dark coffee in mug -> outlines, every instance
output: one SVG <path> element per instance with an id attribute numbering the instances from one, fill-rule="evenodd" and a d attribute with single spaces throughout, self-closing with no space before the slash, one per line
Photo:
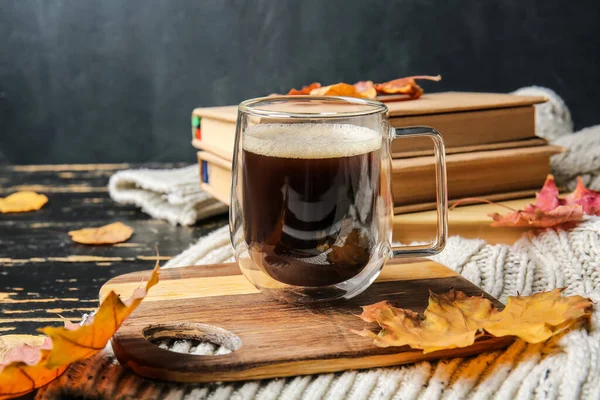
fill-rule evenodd
<path id="1" fill-rule="evenodd" d="M 242 173 L 243 230 L 249 253 L 255 265 L 272 278 L 285 284 L 301 286 L 326 286 L 343 282 L 359 274 L 374 257 L 381 258 L 377 245 L 381 242 L 378 227 L 378 199 L 380 195 L 380 177 L 382 136 L 369 128 L 346 124 L 325 124 L 313 123 L 279 124 L 273 123 L 251 126 L 245 130 L 242 145 L 243 168 Z"/>

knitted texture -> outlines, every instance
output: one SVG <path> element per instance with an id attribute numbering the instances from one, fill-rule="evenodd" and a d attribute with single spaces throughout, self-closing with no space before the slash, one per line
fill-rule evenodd
<path id="1" fill-rule="evenodd" d="M 119 171 L 110 178 L 108 187 L 111 198 L 115 201 L 122 204 L 132 204 L 142 208 L 142 210 L 154 218 L 166 220 L 173 224 L 192 225 L 197 221 L 214 215 L 223 213 L 227 211 L 227 206 L 213 198 L 199 187 L 199 174 L 197 166 L 193 165 L 178 169 L 162 170 L 140 169 Z"/>
<path id="2" fill-rule="evenodd" d="M 564 136 L 552 143 L 564 147 L 567 151 L 552 157 L 551 162 L 552 170 L 558 184 L 567 187 L 572 190 L 576 184 L 576 177 L 581 176 L 587 186 L 595 190 L 600 190 L 600 125 L 597 125 L 583 129 L 575 134 Z"/>
<path id="3" fill-rule="evenodd" d="M 45 399 L 84 393 L 90 397 L 108 398 L 183 399 L 321 399 L 417 399 L 452 399 L 573 398 L 596 399 L 600 391 L 600 311 L 595 310 L 589 330 L 577 329 L 564 333 L 542 344 L 530 345 L 518 340 L 505 350 L 484 353 L 477 356 L 414 364 L 407 366 L 259 381 L 221 384 L 181 384 L 157 382 L 138 377 L 118 364 L 108 348 L 89 360 L 73 365 L 57 380 L 39 392 L 36 398 Z M 600 301 L 600 217 L 591 217 L 571 231 L 551 230 L 527 233 L 514 245 L 489 245 L 482 241 L 450 237 L 446 250 L 434 259 L 453 269 L 505 303 L 508 295 L 527 294 L 566 286 L 565 295 L 578 294 L 591 297 L 595 302 Z M 184 265 L 232 261 L 233 252 L 228 240 L 228 228 L 223 227 L 202 239 L 180 255 L 168 262 L 163 268 L 173 268 Z M 212 354 L 219 349 L 179 343 L 170 345 L 173 350 L 200 354 Z"/>

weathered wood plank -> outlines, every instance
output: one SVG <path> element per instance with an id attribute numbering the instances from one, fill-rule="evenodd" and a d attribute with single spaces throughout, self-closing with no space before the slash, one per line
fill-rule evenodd
<path id="1" fill-rule="evenodd" d="M 38 188 L 49 197 L 49 203 L 40 211 L 18 214 L 0 214 L 0 334 L 34 333 L 38 327 L 62 324 L 58 314 L 66 318 L 76 320 L 96 307 L 99 288 L 109 279 L 120 274 L 152 268 L 155 257 L 155 245 L 159 249 L 162 262 L 184 250 L 201 236 L 227 223 L 226 215 L 215 217 L 191 227 L 175 227 L 164 221 L 153 220 L 133 206 L 118 205 L 110 199 L 105 189 L 109 178 L 116 170 L 142 166 L 123 164 L 100 165 L 48 165 L 0 167 L 0 197 L 22 188 Z M 68 231 L 91 226 L 100 226 L 115 221 L 121 221 L 133 227 L 136 233 L 128 242 L 113 246 L 89 246 L 73 243 L 68 236 Z M 149 164 L 142 167 L 157 168 L 169 168 L 183 164 Z"/>

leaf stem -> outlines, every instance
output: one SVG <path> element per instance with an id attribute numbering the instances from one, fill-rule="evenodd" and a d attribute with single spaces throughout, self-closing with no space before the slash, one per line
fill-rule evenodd
<path id="1" fill-rule="evenodd" d="M 502 207 L 512 211 L 514 212 L 518 210 L 516 210 L 508 206 L 485 199 L 483 198 L 472 197 L 468 198 L 465 198 L 457 200 L 450 208 L 450 210 L 452 210 L 462 204 L 466 202 L 472 202 L 485 203 Z"/>

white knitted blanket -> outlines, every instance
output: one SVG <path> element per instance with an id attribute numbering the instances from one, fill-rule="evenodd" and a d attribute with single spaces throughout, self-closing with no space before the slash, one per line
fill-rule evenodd
<path id="1" fill-rule="evenodd" d="M 460 399 L 464 398 L 483 399 L 577 398 L 597 399 L 600 395 L 600 310 L 595 310 L 590 331 L 573 330 L 539 345 L 529 345 L 519 340 L 505 350 L 484 353 L 477 356 L 422 363 L 394 368 L 388 368 L 225 384 L 180 384 L 156 382 L 140 378 L 117 364 L 109 348 L 89 360 L 73 365 L 57 380 L 38 393 L 38 399 L 51 399 L 63 396 L 83 394 L 97 398 L 194 399 L 414 399 Z M 513 246 L 487 244 L 482 241 L 451 237 L 446 250 L 435 259 L 455 270 L 502 301 L 518 292 L 525 295 L 558 287 L 567 287 L 565 294 L 578 294 L 591 297 L 595 302 L 600 301 L 600 217 L 592 217 L 570 232 L 547 230 L 540 235 L 527 234 Z M 184 265 L 222 262 L 233 259 L 226 226 L 205 237 L 180 255 L 169 261 L 163 268 L 173 268 Z M 183 341 L 172 346 L 177 351 L 198 354 L 214 354 L 215 348 L 191 347 Z"/>
<path id="2" fill-rule="evenodd" d="M 154 218 L 166 220 L 173 224 L 192 225 L 197 221 L 217 214 L 221 214 L 227 211 L 227 206 L 215 199 L 199 188 L 199 166 L 192 165 L 184 168 L 165 170 L 139 169 L 119 171 L 110 178 L 108 187 L 111 198 L 118 203 L 135 205 Z"/>
<path id="3" fill-rule="evenodd" d="M 50 399 L 69 396 L 83 396 L 93 398 L 198 399 L 450 399 L 576 398 L 600 399 L 600 310 L 595 310 L 590 330 L 574 330 L 537 345 L 529 345 L 519 340 L 505 350 L 485 353 L 477 356 L 414 364 L 400 367 L 224 384 L 181 384 L 157 382 L 138 377 L 118 364 L 109 347 L 91 359 L 73 365 L 57 380 L 38 392 L 37 399 Z M 512 246 L 488 244 L 482 241 L 450 237 L 445 251 L 434 259 L 453 269 L 501 301 L 516 293 L 527 294 L 566 286 L 566 294 L 578 294 L 590 297 L 596 302 L 600 300 L 600 217 L 591 217 L 570 232 L 549 229 L 537 234 L 530 232 Z M 556 156 L 552 161 L 553 172 L 559 184 L 573 186 L 574 178 L 580 174 L 593 189 L 600 190 L 600 125 L 573 135 L 569 113 L 561 99 L 552 92 L 542 88 L 523 88 L 520 93 L 542 93 L 550 96 L 550 102 L 536 108 L 537 120 L 536 125 L 537 133 L 568 149 L 566 153 Z M 131 191 L 128 200 L 144 207 L 152 216 L 183 224 L 202 217 L 201 213 L 183 218 L 171 217 L 180 213 L 184 203 L 171 203 L 166 193 L 180 192 L 181 187 L 170 185 L 154 187 L 152 178 L 145 185 L 135 170 L 111 180 L 111 196 L 121 202 L 124 190 Z M 216 263 L 233 260 L 227 227 L 223 227 L 203 238 L 184 252 L 170 260 L 163 268 Z M 213 354 L 219 350 L 210 345 L 191 346 L 189 342 L 181 341 L 169 345 L 172 350 L 197 354 Z M 155 208 L 142 199 L 146 196 L 156 201 Z M 188 180 L 199 180 L 190 167 Z M 162 208 L 172 206 L 171 212 L 163 213 Z M 169 173 L 164 171 L 164 181 L 170 181 Z"/>

